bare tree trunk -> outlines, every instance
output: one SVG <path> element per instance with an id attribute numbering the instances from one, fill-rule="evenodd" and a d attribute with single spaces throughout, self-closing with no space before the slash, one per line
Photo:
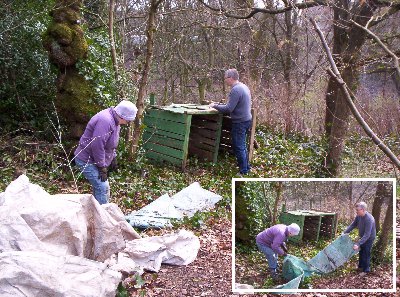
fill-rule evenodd
<path id="1" fill-rule="evenodd" d="M 391 237 L 393 228 L 393 201 L 392 197 L 390 197 L 389 202 L 384 221 L 382 227 L 382 231 L 379 236 L 373 254 L 375 254 L 375 257 L 376 263 L 381 263 L 384 258 L 385 253 Z"/>
<path id="2" fill-rule="evenodd" d="M 141 121 L 144 110 L 144 100 L 146 92 L 147 85 L 153 54 L 154 40 L 156 28 L 155 26 L 156 18 L 156 13 L 159 6 L 162 0 L 151 0 L 148 16 L 146 32 L 147 41 L 146 42 L 146 53 L 145 62 L 139 84 L 138 96 L 136 104 L 137 108 L 138 108 L 137 115 L 134 122 L 134 128 L 130 151 L 130 156 L 131 158 L 135 155 L 138 148 L 138 144 L 140 139 L 141 131 L 140 127 L 141 125 Z"/>
<path id="3" fill-rule="evenodd" d="M 265 182 L 262 183 L 264 198 L 265 204 L 268 211 L 269 219 L 272 220 L 272 216 L 273 218 L 271 207 L 270 207 L 267 195 L 266 184 Z"/>
<path id="4" fill-rule="evenodd" d="M 274 207 L 272 217 L 272 225 L 275 225 L 277 221 L 277 217 L 278 205 L 282 198 L 283 188 L 283 182 L 281 181 L 277 182 L 276 181 L 275 188 L 276 194 L 276 198 L 274 203 Z"/>
<path id="5" fill-rule="evenodd" d="M 235 219 L 235 236 L 236 240 L 241 242 L 248 243 L 252 242 L 253 240 L 250 236 L 251 223 L 252 223 L 250 219 L 253 213 L 249 205 L 249 201 L 244 197 L 244 191 L 246 191 L 244 184 L 246 182 L 240 181 L 235 181 L 235 208 L 236 212 Z"/>
<path id="6" fill-rule="evenodd" d="M 348 20 L 352 18 L 363 25 L 372 17 L 373 12 L 376 8 L 370 5 L 356 4 L 350 9 L 348 0 L 337 0 L 334 9 L 334 25 L 333 48 L 332 52 L 338 66 L 343 79 L 353 92 L 357 89 L 358 77 L 359 73 L 355 65 L 359 59 L 360 49 L 366 39 L 366 35 L 363 30 L 353 25 L 349 27 Z M 348 129 L 349 121 L 350 109 L 346 101 L 345 95 L 341 89 L 340 85 L 332 77 L 329 79 L 328 88 L 326 94 L 326 107 L 325 130 L 328 141 L 328 152 L 326 160 L 323 165 L 328 176 L 335 176 L 339 173 L 341 157 Z"/>
<path id="7" fill-rule="evenodd" d="M 319 28 L 315 21 L 312 18 L 311 20 L 320 38 L 327 55 L 332 68 L 328 68 L 327 70 L 332 79 L 334 79 L 340 87 L 341 92 L 343 92 L 344 96 L 341 100 L 346 100 L 348 108 L 349 108 L 356 119 L 365 132 L 372 140 L 390 159 L 396 167 L 400 169 L 400 161 L 397 157 L 382 141 L 371 129 L 365 121 L 360 113 L 354 103 L 355 97 L 348 88 L 348 86 L 342 77 L 340 73 L 321 30 Z M 332 171 L 329 172 L 332 174 Z"/>
<path id="8" fill-rule="evenodd" d="M 109 40 L 110 44 L 111 58 L 113 66 L 114 71 L 115 79 L 118 80 L 118 64 L 116 50 L 115 46 L 114 31 L 114 18 L 115 2 L 114 0 L 110 0 L 109 5 Z"/>
<path id="9" fill-rule="evenodd" d="M 380 229 L 380 218 L 382 205 L 386 197 L 388 196 L 387 191 L 387 182 L 381 181 L 379 181 L 377 185 L 375 198 L 373 204 L 372 210 L 372 214 L 375 220 L 377 233 Z"/>
<path id="10" fill-rule="evenodd" d="M 349 197 L 348 195 L 349 201 L 349 221 L 353 216 L 353 211 L 354 207 L 353 202 L 353 183 L 351 182 L 349 182 L 348 185 L 349 188 L 348 189 Z"/>
<path id="11" fill-rule="evenodd" d="M 76 63 L 87 58 L 88 47 L 83 30 L 79 22 L 81 18 L 81 9 L 83 5 L 83 1 L 73 0 L 57 0 L 51 12 L 52 22 L 48 25 L 47 29 L 42 38 L 44 48 L 48 51 L 50 61 L 58 70 L 56 85 L 57 89 L 55 104 L 58 112 L 63 120 L 68 126 L 69 130 L 68 136 L 72 138 L 79 138 L 82 134 L 89 119 L 88 114 L 98 112 L 100 106 L 93 102 L 87 101 L 94 96 L 93 85 L 77 70 Z M 60 27 L 66 29 L 60 30 Z"/>

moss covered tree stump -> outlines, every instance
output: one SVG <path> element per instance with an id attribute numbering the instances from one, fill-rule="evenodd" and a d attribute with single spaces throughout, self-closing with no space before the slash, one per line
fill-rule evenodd
<path id="1" fill-rule="evenodd" d="M 96 104 L 90 101 L 94 94 L 92 85 L 78 71 L 76 64 L 79 60 L 86 59 L 88 51 L 88 45 L 85 39 L 81 24 L 81 8 L 83 4 L 83 0 L 57 0 L 54 8 L 50 13 L 52 20 L 43 36 L 43 44 L 49 55 L 50 62 L 58 68 L 58 72 L 56 85 L 57 89 L 57 94 L 55 104 L 58 112 L 69 128 L 69 135 L 74 138 L 80 137 L 83 131 L 91 113 L 99 111 L 100 107 Z"/>

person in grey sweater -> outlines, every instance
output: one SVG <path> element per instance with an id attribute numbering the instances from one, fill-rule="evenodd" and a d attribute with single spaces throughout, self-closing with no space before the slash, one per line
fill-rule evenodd
<path id="1" fill-rule="evenodd" d="M 230 115 L 232 122 L 231 137 L 232 135 L 232 146 L 239 166 L 240 174 L 248 174 L 250 170 L 246 141 L 247 134 L 250 129 L 252 123 L 251 106 L 251 94 L 249 88 L 244 84 L 239 81 L 239 75 L 237 69 L 230 69 L 225 72 L 225 83 L 231 87 L 227 104 L 211 103 L 210 107 L 214 108 L 220 112 Z"/>
<path id="2" fill-rule="evenodd" d="M 361 276 L 365 276 L 366 274 L 370 272 L 370 267 L 371 249 L 376 236 L 376 231 L 375 220 L 373 216 L 367 211 L 367 206 L 365 202 L 360 202 L 355 205 L 357 215 L 353 222 L 347 228 L 344 232 L 344 234 L 350 233 L 353 229 L 357 228 L 358 230 L 360 239 L 353 247 L 354 250 L 359 250 L 359 259 L 358 270 L 362 271 Z"/>

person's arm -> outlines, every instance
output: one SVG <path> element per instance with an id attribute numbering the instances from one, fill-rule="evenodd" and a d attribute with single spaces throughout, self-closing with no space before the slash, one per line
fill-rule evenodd
<path id="1" fill-rule="evenodd" d="M 280 235 L 278 235 L 274 237 L 274 240 L 271 246 L 271 247 L 273 250 L 275 252 L 280 255 L 284 255 L 285 253 L 281 246 L 284 241 L 284 237 L 283 239 Z"/>
<path id="2" fill-rule="evenodd" d="M 356 217 L 352 223 L 352 225 L 351 223 L 343 233 L 350 233 L 353 229 L 357 227 L 358 221 L 358 217 Z"/>
<path id="3" fill-rule="evenodd" d="M 355 244 L 359 246 L 363 244 L 370 238 L 373 226 L 372 220 L 370 219 L 368 219 L 367 221 L 366 219 L 364 233 L 362 237 L 362 238 Z"/>
<path id="4" fill-rule="evenodd" d="M 237 105 L 239 101 L 240 96 L 239 92 L 235 89 L 233 89 L 230 93 L 229 95 L 229 99 L 227 104 L 214 104 L 213 107 L 214 108 L 220 112 L 223 113 L 230 113 L 234 110 Z"/>
<path id="5" fill-rule="evenodd" d="M 285 242 L 284 241 L 281 245 L 282 250 L 283 248 L 284 253 L 288 254 L 286 253 L 288 253 L 288 249 Z"/>
<path id="6" fill-rule="evenodd" d="M 93 135 L 92 134 L 93 140 L 91 146 L 92 155 L 94 162 L 94 164 L 98 167 L 103 168 L 101 167 L 106 167 L 105 160 L 105 146 L 111 134 L 110 127 L 108 121 L 99 119 L 101 120 L 98 120 L 94 128 Z"/>

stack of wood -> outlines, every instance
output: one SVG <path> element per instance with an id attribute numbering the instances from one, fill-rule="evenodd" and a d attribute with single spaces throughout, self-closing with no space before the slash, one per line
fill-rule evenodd
<path id="1" fill-rule="evenodd" d="M 400 244 L 400 225 L 397 221 L 396 226 L 396 238 L 397 244 Z"/>

